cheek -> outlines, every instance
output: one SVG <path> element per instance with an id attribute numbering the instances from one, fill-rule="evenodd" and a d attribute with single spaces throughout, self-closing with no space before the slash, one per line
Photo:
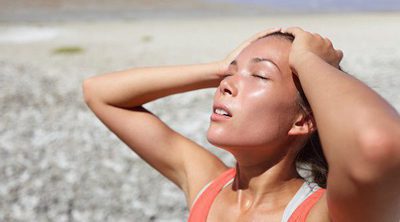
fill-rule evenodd
<path id="1" fill-rule="evenodd" d="M 271 87 L 264 87 L 256 90 L 249 90 L 249 93 L 242 98 L 241 107 L 244 112 L 243 113 L 250 119 L 257 120 L 265 122 L 266 121 L 271 122 L 275 120 L 283 112 L 287 112 L 289 106 L 287 101 L 289 100 L 288 95 L 285 95 L 284 91 L 275 89 Z"/>
<path id="2" fill-rule="evenodd" d="M 242 94 L 239 98 L 236 98 L 235 106 L 234 109 L 238 112 L 232 120 L 222 124 L 220 123 L 210 123 L 207 135 L 209 142 L 217 146 L 223 147 L 226 146 L 253 146 L 270 144 L 287 136 L 287 132 L 290 130 L 293 113 L 293 105 L 291 99 L 291 95 L 289 95 L 283 91 L 273 90 L 267 87 L 247 89 L 246 94 Z"/>
<path id="3" fill-rule="evenodd" d="M 240 118 L 237 122 L 238 125 L 245 125 L 245 130 L 240 131 L 240 135 L 256 140 L 265 142 L 274 140 L 283 136 L 286 136 L 292 125 L 292 121 L 294 116 L 294 102 L 292 96 L 284 93 L 280 93 L 277 91 L 272 92 L 255 92 L 247 95 L 250 95 L 244 99 L 242 104 L 243 106 Z"/>
<path id="4" fill-rule="evenodd" d="M 239 133 L 245 138 L 256 141 L 269 141 L 278 136 L 279 132 L 280 125 L 279 116 L 280 109 L 270 103 L 254 103 L 248 99 L 245 105 L 246 108 L 240 117 L 241 117 L 238 122 L 242 125 L 244 124 L 246 125 L 245 129 Z"/>

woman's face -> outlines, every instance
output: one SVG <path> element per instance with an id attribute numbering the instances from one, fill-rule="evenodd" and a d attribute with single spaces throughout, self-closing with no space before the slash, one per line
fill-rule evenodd
<path id="1" fill-rule="evenodd" d="M 280 144 L 284 141 L 289 139 L 288 133 L 294 123 L 296 117 L 299 112 L 299 107 L 297 104 L 297 90 L 294 83 L 292 73 L 288 61 L 289 51 L 291 46 L 291 42 L 280 37 L 273 36 L 257 40 L 242 51 L 230 66 L 226 76 L 221 82 L 215 93 L 213 111 L 207 137 L 210 143 L 223 148 L 233 149 L 236 147 L 261 147 L 272 146 Z"/>

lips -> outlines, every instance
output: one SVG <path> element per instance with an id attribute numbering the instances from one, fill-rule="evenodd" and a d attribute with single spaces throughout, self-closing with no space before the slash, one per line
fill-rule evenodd
<path id="1" fill-rule="evenodd" d="M 215 113 L 219 115 L 230 116 L 228 112 L 225 110 L 220 108 L 216 108 L 214 112 Z"/>
<path id="2" fill-rule="evenodd" d="M 232 114 L 230 110 L 226 105 L 222 104 L 215 104 L 213 107 L 213 114 L 211 115 L 211 119 L 215 121 L 221 120 L 228 119 L 232 117 Z"/>

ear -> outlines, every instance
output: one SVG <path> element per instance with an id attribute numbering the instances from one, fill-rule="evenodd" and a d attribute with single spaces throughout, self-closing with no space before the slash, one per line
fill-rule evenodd
<path id="1" fill-rule="evenodd" d="M 308 114 L 300 113 L 296 118 L 294 123 L 293 124 L 291 129 L 289 130 L 288 135 L 299 135 L 297 136 L 304 135 L 308 135 L 315 131 L 316 129 L 316 127 L 312 114 Z"/>

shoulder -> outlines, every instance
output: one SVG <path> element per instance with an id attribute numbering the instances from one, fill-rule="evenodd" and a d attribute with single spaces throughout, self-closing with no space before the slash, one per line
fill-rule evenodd
<path id="1" fill-rule="evenodd" d="M 213 215 L 211 212 L 216 210 L 211 210 L 211 206 L 216 202 L 218 203 L 220 201 L 216 201 L 217 196 L 220 197 L 221 195 L 219 194 L 226 186 L 230 184 L 235 177 L 236 173 L 236 168 L 231 168 L 226 170 L 217 177 L 211 181 L 197 193 L 197 195 L 190 207 L 189 221 L 206 221 L 209 217 Z M 227 210 L 225 206 L 222 211 L 217 209 L 217 212 L 223 212 Z"/>
<path id="2" fill-rule="evenodd" d="M 318 205 L 323 202 L 322 199 L 324 198 L 326 190 L 320 187 L 315 183 L 304 182 L 303 184 L 289 203 L 284 212 L 283 221 L 287 221 L 291 222 L 296 221 L 296 222 L 313 221 L 325 221 L 320 219 L 321 215 L 319 214 L 320 210 Z M 316 215 L 318 219 L 313 215 L 316 208 L 318 213 Z M 307 219 L 311 217 L 315 219 L 309 220 Z"/>
<path id="3" fill-rule="evenodd" d="M 316 221 L 323 222 L 331 222 L 329 215 L 329 212 L 327 202 L 327 194 L 328 193 L 324 192 L 319 199 L 310 210 L 306 220 L 308 222 Z"/>
<path id="4" fill-rule="evenodd" d="M 186 194 L 188 207 L 190 209 L 193 204 L 195 200 L 205 189 L 208 185 L 219 180 L 224 177 L 227 173 L 231 171 L 231 168 L 230 168 L 223 164 L 216 164 L 212 166 L 204 166 L 204 170 L 199 170 L 196 174 L 198 175 L 193 175 L 189 176 L 188 181 L 188 185 Z"/>

